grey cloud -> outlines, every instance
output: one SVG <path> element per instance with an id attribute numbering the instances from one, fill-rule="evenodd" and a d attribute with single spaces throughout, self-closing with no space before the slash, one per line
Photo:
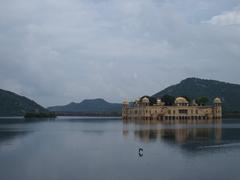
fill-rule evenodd
<path id="1" fill-rule="evenodd" d="M 210 2 L 206 0 L 186 0 L 182 1 L 174 0 L 157 1 L 153 0 L 105 0 L 101 1 L 73 0 L 41 0 L 7 1 L 1 1 L 0 12 L 0 80 L 1 88 L 8 89 L 27 96 L 46 106 L 67 103 L 71 101 L 80 101 L 86 98 L 102 97 L 110 101 L 118 102 L 125 98 L 135 98 L 145 94 L 152 94 L 159 90 L 184 78 L 191 76 L 216 79 L 239 83 L 238 74 L 240 54 L 238 50 L 240 45 L 240 26 L 219 26 L 203 23 L 226 11 L 231 11 L 240 5 L 234 0 L 227 1 L 223 0 L 215 0 Z"/>

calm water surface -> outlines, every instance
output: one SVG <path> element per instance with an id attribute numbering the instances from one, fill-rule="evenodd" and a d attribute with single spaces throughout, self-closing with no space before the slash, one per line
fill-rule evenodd
<path id="1" fill-rule="evenodd" d="M 240 180 L 240 119 L 226 119 L 213 123 L 201 122 L 197 124 L 193 123 L 184 124 L 163 123 L 154 124 L 132 123 L 123 123 L 120 119 L 108 118 L 66 118 L 59 118 L 53 121 L 26 122 L 20 118 L 0 118 L 0 179 L 5 180 L 88 180 L 113 180 L 118 179 L 131 180 L 135 179 L 140 180 L 152 179 L 173 180 L 186 180 L 190 179 L 197 180 L 211 180 L 215 179 L 220 180 Z M 143 156 L 139 158 L 138 149 L 143 147 Z"/>

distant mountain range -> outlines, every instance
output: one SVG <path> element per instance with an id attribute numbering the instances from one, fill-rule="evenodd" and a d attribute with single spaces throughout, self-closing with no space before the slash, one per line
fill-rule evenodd
<path id="1" fill-rule="evenodd" d="M 176 97 L 179 96 L 186 96 L 190 98 L 190 99 L 194 99 L 200 96 L 206 96 L 212 101 L 215 97 L 219 97 L 222 99 L 223 103 L 223 110 L 226 112 L 240 111 L 240 85 L 223 82 L 212 80 L 207 80 L 195 78 L 187 78 L 178 84 L 171 86 L 153 95 L 153 97 L 161 97 L 164 95 L 171 95 Z"/>
<path id="2" fill-rule="evenodd" d="M 82 102 L 78 103 L 73 102 L 69 104 L 61 106 L 57 106 L 49 107 L 48 110 L 43 107 L 39 105 L 35 102 L 27 98 L 8 91 L 2 90 L 0 88 L 0 116 L 19 116 L 23 115 L 27 112 L 43 112 L 50 111 L 59 112 L 64 115 L 70 113 L 73 115 L 121 115 L 122 103 L 112 103 L 108 102 L 103 99 L 93 99 L 83 100 Z M 212 101 L 216 97 L 220 97 L 223 102 L 223 110 L 226 112 L 240 112 L 240 85 L 223 82 L 212 80 L 207 80 L 195 78 L 189 78 L 182 81 L 178 84 L 171 86 L 153 95 L 152 97 L 160 98 L 164 95 L 181 96 L 186 96 L 190 98 L 190 99 L 194 99 L 200 96 L 207 96 Z"/>
<path id="3" fill-rule="evenodd" d="M 48 110 L 43 107 L 39 105 L 35 102 L 23 96 L 18 95 L 9 91 L 7 91 L 0 89 L 0 116 L 22 116 L 27 112 L 47 112 Z"/>
<path id="4" fill-rule="evenodd" d="M 97 113 L 118 112 L 117 113 L 121 112 L 122 106 L 122 104 L 118 103 L 110 103 L 104 100 L 105 99 L 91 99 L 83 100 L 83 101 L 79 103 L 75 103 L 73 102 L 67 105 L 63 106 L 57 106 L 49 107 L 48 110 L 56 112 L 72 112 Z"/>
<path id="5" fill-rule="evenodd" d="M 240 112 L 240 85 L 236 84 L 232 84 L 213 80 L 207 80 L 195 78 L 187 78 L 178 84 L 170 86 L 167 88 L 153 95 L 152 97 L 160 98 L 164 95 L 171 95 L 176 97 L 179 96 L 186 96 L 191 99 L 195 99 L 200 96 L 207 96 L 209 99 L 211 105 L 213 100 L 215 97 L 220 97 L 223 102 L 223 108 L 225 112 L 229 112 L 238 111 Z M 90 100 L 85 100 L 80 103 L 71 103 L 67 105 L 63 106 L 59 106 L 49 107 L 48 110 L 58 112 L 88 112 L 93 113 L 93 112 L 97 113 L 102 112 L 121 112 L 121 108 L 122 108 L 121 104 L 115 103 L 110 103 L 102 99 L 94 99 Z"/>

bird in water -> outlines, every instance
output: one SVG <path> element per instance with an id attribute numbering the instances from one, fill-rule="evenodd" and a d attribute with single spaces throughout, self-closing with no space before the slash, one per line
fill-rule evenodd
<path id="1" fill-rule="evenodd" d="M 142 157 L 143 155 L 143 148 L 139 148 L 139 156 Z"/>

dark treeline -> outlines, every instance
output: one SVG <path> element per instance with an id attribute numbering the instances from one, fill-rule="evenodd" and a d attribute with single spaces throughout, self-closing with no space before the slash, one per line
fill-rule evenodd
<path id="1" fill-rule="evenodd" d="M 24 117 L 27 118 L 55 118 L 57 116 L 56 113 L 52 112 L 29 112 L 25 114 Z"/>
<path id="2" fill-rule="evenodd" d="M 121 116 L 121 112 L 56 112 L 56 115 L 59 116 L 93 116 L 97 117 L 99 116 L 114 117 L 119 117 Z"/>

